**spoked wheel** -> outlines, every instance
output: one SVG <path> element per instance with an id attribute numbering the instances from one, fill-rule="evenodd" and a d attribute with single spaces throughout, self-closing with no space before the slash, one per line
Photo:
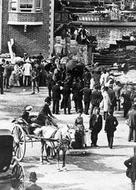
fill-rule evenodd
<path id="1" fill-rule="evenodd" d="M 24 157 L 26 149 L 26 140 L 25 133 L 21 126 L 17 125 L 15 125 L 12 131 L 12 134 L 14 138 L 13 147 L 14 156 L 16 156 L 17 161 L 22 161 L 22 160 Z"/>
<path id="2" fill-rule="evenodd" d="M 21 165 L 17 163 L 18 164 L 15 164 L 12 170 L 12 175 L 14 179 L 15 177 L 15 180 L 21 182 L 19 183 L 24 182 L 24 170 L 22 165 L 21 167 Z"/>

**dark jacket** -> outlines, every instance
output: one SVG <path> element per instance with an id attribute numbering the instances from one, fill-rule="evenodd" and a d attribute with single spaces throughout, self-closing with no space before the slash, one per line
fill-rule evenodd
<path id="1" fill-rule="evenodd" d="M 116 106 L 116 97 L 115 93 L 113 89 L 109 88 L 108 91 L 109 96 L 112 106 Z"/>
<path id="2" fill-rule="evenodd" d="M 52 99 L 55 100 L 60 100 L 61 98 L 61 93 L 60 86 L 57 84 L 53 86 L 52 89 Z"/>
<path id="3" fill-rule="evenodd" d="M 83 90 L 83 95 L 84 99 L 83 97 L 84 102 L 90 102 L 91 98 L 91 89 L 87 88 L 89 87 L 84 87 Z"/>
<path id="4" fill-rule="evenodd" d="M 98 116 L 94 114 L 92 114 L 92 116 L 90 118 L 89 125 L 89 129 L 97 133 L 99 133 L 101 131 L 102 127 L 102 116 L 100 115 Z"/>
<path id="5" fill-rule="evenodd" d="M 116 117 L 112 116 L 114 115 L 109 115 L 106 120 L 105 125 L 105 131 L 110 134 L 112 135 L 116 129 L 117 125 L 118 125 L 118 121 L 117 121 Z"/>
<path id="6" fill-rule="evenodd" d="M 136 129 L 136 110 L 132 109 L 130 112 L 129 110 L 128 117 L 129 115 L 128 120 L 128 124 L 130 128 Z"/>
<path id="7" fill-rule="evenodd" d="M 131 182 L 135 182 L 136 178 L 136 156 L 134 156 L 130 158 L 124 162 L 124 164 L 127 168 L 126 174 L 127 176 L 128 177 L 133 181 Z"/>
<path id="8" fill-rule="evenodd" d="M 95 89 L 92 93 L 91 100 L 92 105 L 99 107 L 100 102 L 102 101 L 103 97 L 100 91 L 96 90 Z"/>

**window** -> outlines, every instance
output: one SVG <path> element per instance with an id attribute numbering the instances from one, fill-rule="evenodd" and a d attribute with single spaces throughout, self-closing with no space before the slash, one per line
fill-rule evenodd
<path id="1" fill-rule="evenodd" d="M 9 0 L 9 10 L 12 11 L 28 12 L 40 12 L 42 8 L 42 0 Z"/>
<path id="2" fill-rule="evenodd" d="M 41 4 L 41 0 L 35 0 L 35 9 L 36 11 L 40 11 L 42 6 Z"/>
<path id="3" fill-rule="evenodd" d="M 23 12 L 32 12 L 33 8 L 33 0 L 20 0 L 20 11 Z"/>
<path id="4" fill-rule="evenodd" d="M 10 10 L 12 11 L 16 11 L 17 9 L 17 0 L 11 0 L 10 3 Z"/>

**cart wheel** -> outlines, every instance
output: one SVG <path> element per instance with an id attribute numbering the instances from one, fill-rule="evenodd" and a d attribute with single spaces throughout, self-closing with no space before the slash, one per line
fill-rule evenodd
<path id="1" fill-rule="evenodd" d="M 24 170 L 22 165 L 21 167 L 21 165 L 17 163 L 18 164 L 15 164 L 12 170 L 12 172 L 13 178 L 14 178 L 19 181 L 22 182 L 24 181 Z"/>
<path id="2" fill-rule="evenodd" d="M 26 141 L 25 134 L 21 126 L 18 125 L 14 126 L 14 127 L 12 131 L 12 134 L 14 138 L 13 147 L 14 156 L 16 156 L 17 161 L 22 161 L 22 160 L 24 157 L 26 150 Z"/>

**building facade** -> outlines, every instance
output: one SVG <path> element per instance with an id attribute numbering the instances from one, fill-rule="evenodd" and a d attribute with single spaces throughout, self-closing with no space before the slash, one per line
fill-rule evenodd
<path id="1" fill-rule="evenodd" d="M 14 46 L 15 54 L 19 56 L 22 56 L 24 52 L 28 53 L 31 56 L 39 54 L 40 52 L 46 57 L 51 53 L 53 46 L 53 40 L 54 12 L 54 1 L 50 0 L 0 0 L 0 53 L 7 53 L 8 51 L 8 43 L 12 38 L 14 42 Z"/>

